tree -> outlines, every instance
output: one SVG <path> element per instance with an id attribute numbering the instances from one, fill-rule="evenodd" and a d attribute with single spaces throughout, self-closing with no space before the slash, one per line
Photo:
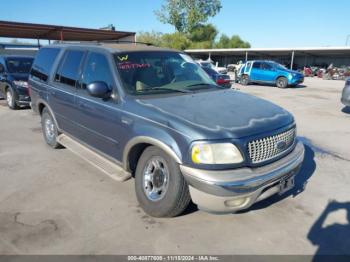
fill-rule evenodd
<path id="1" fill-rule="evenodd" d="M 188 48 L 191 44 L 191 42 L 186 35 L 186 34 L 179 32 L 174 32 L 176 33 L 168 34 L 164 34 L 162 38 L 162 42 L 161 46 L 180 50 L 184 50 Z"/>
<path id="2" fill-rule="evenodd" d="M 211 24 L 205 24 L 207 25 L 199 24 L 193 28 L 189 34 L 189 37 L 191 41 L 196 42 L 200 42 L 207 41 L 214 42 L 218 32 L 215 26 Z"/>
<path id="3" fill-rule="evenodd" d="M 227 35 L 223 34 L 222 34 L 219 40 L 215 45 L 216 48 L 228 48 L 230 45 L 230 39 Z"/>
<path id="4" fill-rule="evenodd" d="M 162 39 L 163 35 L 162 33 L 154 31 L 150 31 L 152 32 L 139 32 L 137 35 L 137 41 L 140 42 L 149 43 L 156 46 L 161 46 L 163 41 Z"/>
<path id="5" fill-rule="evenodd" d="M 222 34 L 219 40 L 215 45 L 216 48 L 250 48 L 250 43 L 242 40 L 239 35 L 233 35 L 230 39 L 227 35 L 223 34 Z"/>
<path id="6" fill-rule="evenodd" d="M 160 10 L 154 11 L 159 20 L 163 23 L 167 23 L 173 25 L 178 32 L 183 32 L 188 33 L 192 31 L 195 27 L 207 21 L 209 17 L 215 16 L 220 10 L 222 6 L 220 0 L 166 0 L 165 4 L 162 5 Z"/>

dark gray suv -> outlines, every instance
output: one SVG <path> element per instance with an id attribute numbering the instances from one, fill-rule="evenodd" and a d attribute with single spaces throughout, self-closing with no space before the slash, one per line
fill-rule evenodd
<path id="1" fill-rule="evenodd" d="M 293 116 L 285 110 L 267 101 L 233 90 L 222 89 L 186 54 L 178 51 L 137 44 L 83 45 L 64 44 L 45 47 L 40 49 L 34 62 L 29 80 L 31 92 L 32 108 L 41 115 L 43 132 L 46 142 L 54 148 L 65 146 L 117 180 L 124 180 L 134 176 L 137 199 L 144 210 L 152 216 L 169 217 L 182 213 L 191 200 L 202 209 L 213 212 L 231 212 L 248 208 L 254 203 L 277 193 L 282 194 L 294 186 L 294 176 L 298 173 L 304 157 L 304 147 L 296 138 L 296 127 Z"/>

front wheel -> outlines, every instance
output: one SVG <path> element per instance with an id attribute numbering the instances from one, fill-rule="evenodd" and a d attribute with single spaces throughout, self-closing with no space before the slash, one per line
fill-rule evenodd
<path id="1" fill-rule="evenodd" d="M 154 146 L 150 146 L 143 152 L 138 162 L 135 175 L 135 185 L 136 195 L 139 202 L 144 211 L 148 214 L 155 217 L 173 217 L 182 213 L 188 205 L 190 201 L 189 189 L 187 183 L 182 175 L 178 164 L 168 155 L 160 149 Z"/>
<path id="2" fill-rule="evenodd" d="M 15 94 L 13 90 L 9 87 L 6 91 L 6 98 L 7 104 L 10 109 L 14 110 L 18 109 L 18 105 L 16 103 L 15 98 Z"/>
<path id="3" fill-rule="evenodd" d="M 280 88 L 286 88 L 288 85 L 288 80 L 284 77 L 279 77 L 276 82 L 277 87 Z"/>

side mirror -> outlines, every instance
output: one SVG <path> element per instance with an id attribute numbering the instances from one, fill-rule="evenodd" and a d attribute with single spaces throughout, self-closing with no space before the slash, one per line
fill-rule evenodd
<path id="1" fill-rule="evenodd" d="M 87 90 L 88 92 L 91 96 L 105 99 L 111 96 L 111 91 L 106 83 L 102 81 L 95 81 L 97 82 L 93 82 L 87 85 Z"/>

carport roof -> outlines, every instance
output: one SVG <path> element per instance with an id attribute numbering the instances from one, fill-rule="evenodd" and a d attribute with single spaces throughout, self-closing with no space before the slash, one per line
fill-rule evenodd
<path id="1" fill-rule="evenodd" d="M 294 51 L 295 53 L 311 55 L 318 55 L 316 56 L 325 55 L 325 56 L 332 55 L 350 55 L 350 46 L 343 46 L 339 47 L 310 47 L 288 48 L 242 48 L 220 49 L 191 49 L 185 50 L 186 53 L 193 54 L 209 54 L 218 56 L 239 55 L 244 55 L 248 52 L 249 54 L 254 53 L 270 55 L 290 55 Z"/>
<path id="2" fill-rule="evenodd" d="M 123 38 L 123 37 L 134 36 L 136 32 L 114 31 L 110 30 L 94 29 L 83 28 L 62 26 L 41 24 L 24 23 L 4 21 L 0 21 L 0 37 L 24 38 L 33 39 L 61 40 L 68 41 L 98 41 L 117 40 Z"/>

